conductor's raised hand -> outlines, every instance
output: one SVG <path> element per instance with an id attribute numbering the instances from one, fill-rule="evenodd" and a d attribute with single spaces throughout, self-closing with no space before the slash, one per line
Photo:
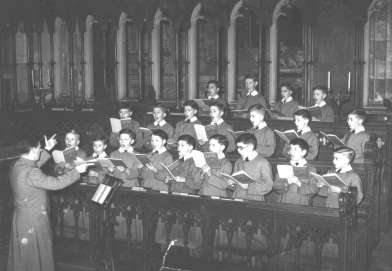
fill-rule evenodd
<path id="1" fill-rule="evenodd" d="M 57 143 L 56 134 L 54 134 L 48 139 L 46 135 L 44 135 L 45 145 L 45 150 L 50 151 L 52 150 Z"/>
<path id="2" fill-rule="evenodd" d="M 90 165 L 87 163 L 83 163 L 85 164 L 82 164 L 75 166 L 75 168 L 79 173 L 83 173 L 87 171 L 87 167 Z"/>

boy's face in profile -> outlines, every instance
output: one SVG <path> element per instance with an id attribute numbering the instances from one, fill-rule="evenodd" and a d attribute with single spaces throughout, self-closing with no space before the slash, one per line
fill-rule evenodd
<path id="1" fill-rule="evenodd" d="M 217 88 L 217 87 L 214 83 L 210 83 L 209 85 L 208 83 L 208 89 L 207 87 L 208 95 L 213 96 L 217 95 L 219 92 L 219 88 Z"/>
<path id="2" fill-rule="evenodd" d="M 216 139 L 213 138 L 209 140 L 209 150 L 212 152 L 216 153 L 220 154 L 218 153 L 223 153 L 225 146 L 219 143 L 220 142 Z"/>
<path id="3" fill-rule="evenodd" d="M 151 144 L 154 150 L 156 150 L 161 149 L 165 144 L 167 142 L 160 137 L 156 135 L 152 135 L 151 138 Z"/>
<path id="4" fill-rule="evenodd" d="M 184 114 L 186 119 L 189 119 L 196 115 L 197 112 L 198 111 L 190 106 L 185 106 L 184 109 Z"/>
<path id="5" fill-rule="evenodd" d="M 358 118 L 357 115 L 353 114 L 349 114 L 347 118 L 347 122 L 350 130 L 354 130 L 361 126 L 362 126 L 362 119 Z"/>
<path id="6" fill-rule="evenodd" d="M 155 121 L 161 121 L 166 117 L 166 113 L 164 112 L 163 111 L 160 107 L 155 107 L 153 110 L 153 116 Z"/>
<path id="7" fill-rule="evenodd" d="M 315 89 L 313 92 L 313 98 L 315 102 L 316 103 L 320 103 L 322 101 L 326 98 L 326 94 L 321 90 L 319 89 Z"/>
<path id="8" fill-rule="evenodd" d="M 210 106 L 210 115 L 211 119 L 218 119 L 222 118 L 223 114 L 223 112 L 216 106 Z"/>
<path id="9" fill-rule="evenodd" d="M 306 150 L 300 149 L 302 148 L 298 145 L 294 145 L 290 144 L 289 151 L 289 155 L 291 159 L 291 160 L 298 161 L 302 159 L 306 156 Z"/>
<path id="10" fill-rule="evenodd" d="M 245 86 L 248 91 L 251 90 L 255 90 L 257 86 L 257 82 L 251 78 L 247 78 L 245 81 Z"/>
<path id="11" fill-rule="evenodd" d="M 128 110 L 130 109 L 125 108 L 121 108 L 119 111 L 119 115 L 120 119 L 124 119 L 131 118 L 132 114 L 132 111 Z"/>
<path id="12" fill-rule="evenodd" d="M 119 141 L 120 147 L 125 148 L 131 147 L 134 142 L 134 139 L 128 134 L 124 133 L 119 135 Z"/>
<path id="13" fill-rule="evenodd" d="M 246 144 L 242 142 L 239 142 L 236 144 L 238 152 L 244 160 L 244 158 L 246 158 L 252 153 L 253 149 L 253 145 L 251 144 Z"/>
<path id="14" fill-rule="evenodd" d="M 301 116 L 299 116 L 295 115 L 294 118 L 294 122 L 297 128 L 297 130 L 298 130 L 302 131 L 305 127 L 308 127 L 309 120 Z"/>
<path id="15" fill-rule="evenodd" d="M 67 148 L 77 147 L 79 144 L 79 138 L 76 134 L 72 133 L 67 133 L 65 139 L 65 144 Z"/>
<path id="16" fill-rule="evenodd" d="M 107 146 L 102 140 L 97 140 L 93 142 L 93 149 L 95 153 L 99 155 L 99 154 L 104 153 L 105 150 Z"/>
<path id="17" fill-rule="evenodd" d="M 255 127 L 259 125 L 264 121 L 264 114 L 259 111 L 255 110 L 252 110 L 249 115 L 249 118 L 254 128 Z"/>
<path id="18" fill-rule="evenodd" d="M 334 153 L 333 163 L 336 170 L 337 168 L 337 170 L 341 169 L 350 164 L 349 158 L 348 158 L 346 154 L 340 153 Z"/>
<path id="19" fill-rule="evenodd" d="M 193 149 L 192 145 L 188 144 L 186 141 L 180 140 L 178 141 L 178 145 L 177 149 L 180 157 L 182 157 L 187 154 L 191 152 Z"/>
<path id="20" fill-rule="evenodd" d="M 286 86 L 282 86 L 284 87 L 281 87 L 281 96 L 283 99 L 287 99 L 288 98 L 292 95 L 292 91 L 290 91 Z"/>

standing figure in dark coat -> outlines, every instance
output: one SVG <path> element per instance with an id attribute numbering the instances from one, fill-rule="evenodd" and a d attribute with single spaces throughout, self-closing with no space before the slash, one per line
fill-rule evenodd
<path id="1" fill-rule="evenodd" d="M 86 171 L 87 164 L 77 166 L 63 175 L 56 177 L 48 176 L 39 169 L 50 157 L 49 151 L 54 147 L 56 143 L 55 135 L 48 140 L 45 135 L 45 150 L 41 150 L 41 146 L 38 138 L 26 140 L 20 146 L 23 153 L 13 166 L 10 173 L 11 187 L 14 200 L 14 208 L 8 260 L 8 271 L 55 271 L 52 244 L 52 236 L 50 222 L 48 214 L 48 197 L 47 190 L 58 190 L 67 187 L 79 179 L 81 173 Z"/>

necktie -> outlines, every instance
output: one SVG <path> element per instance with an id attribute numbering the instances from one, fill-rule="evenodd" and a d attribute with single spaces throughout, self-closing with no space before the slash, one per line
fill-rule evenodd
<path id="1" fill-rule="evenodd" d="M 283 99 L 282 104 L 285 104 L 286 102 L 286 100 L 284 100 Z"/>
<path id="2" fill-rule="evenodd" d="M 298 161 L 297 163 L 296 161 L 295 166 L 298 167 L 299 165 Z"/>
<path id="3" fill-rule="evenodd" d="M 249 162 L 249 158 L 247 158 L 249 157 L 245 158 L 245 162 Z"/>
<path id="4" fill-rule="evenodd" d="M 187 119 L 185 122 L 189 124 L 190 123 L 190 119 Z"/>
<path id="5" fill-rule="evenodd" d="M 158 153 L 158 151 L 156 151 L 152 152 L 153 155 L 157 155 Z"/>
<path id="6" fill-rule="evenodd" d="M 302 134 L 302 130 L 298 130 L 300 131 L 297 131 L 297 134 L 301 136 Z"/>
<path id="7" fill-rule="evenodd" d="M 335 173 L 340 173 L 341 171 L 341 169 L 339 169 L 335 171 L 337 172 Z"/>

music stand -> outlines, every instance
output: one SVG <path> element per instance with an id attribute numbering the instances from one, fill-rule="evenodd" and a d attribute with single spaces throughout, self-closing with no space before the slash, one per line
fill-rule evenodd
<path id="1" fill-rule="evenodd" d="M 159 270 L 160 271 L 191 271 L 188 269 L 183 269 L 179 267 L 173 266 L 166 266 L 166 260 L 168 255 L 171 256 L 178 256 L 183 257 L 184 255 L 169 255 L 170 250 L 172 247 L 175 248 L 180 248 L 183 252 L 183 248 L 180 247 L 176 247 L 175 244 L 178 241 L 176 240 L 172 240 L 169 244 L 163 256 L 161 266 Z M 172 263 L 170 264 L 173 264 L 173 260 L 172 258 Z M 176 254 L 176 252 L 174 252 L 174 254 Z M 173 253 L 173 251 L 171 252 Z"/>
<path id="2" fill-rule="evenodd" d="M 108 271 L 115 271 L 114 261 L 113 256 L 113 244 L 114 238 L 113 223 L 111 223 L 110 204 L 113 197 L 119 187 L 123 184 L 122 180 L 106 174 L 104 182 L 99 185 L 94 194 L 91 200 L 96 203 L 103 208 L 103 258 L 102 262 L 103 266 L 103 270 Z"/>

